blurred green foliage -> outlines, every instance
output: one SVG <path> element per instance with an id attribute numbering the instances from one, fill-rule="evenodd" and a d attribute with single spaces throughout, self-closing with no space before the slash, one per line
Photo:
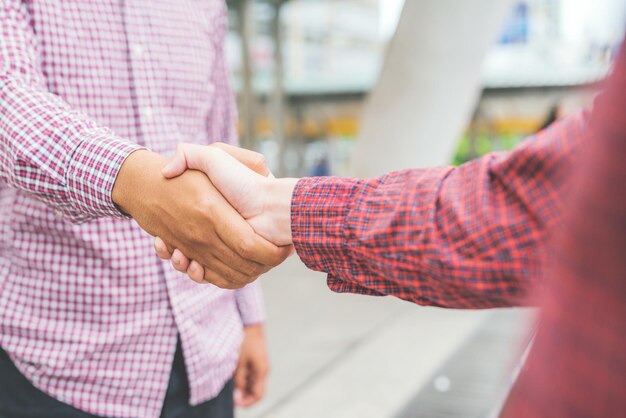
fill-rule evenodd
<path id="1" fill-rule="evenodd" d="M 482 156 L 490 152 L 510 150 L 516 146 L 524 139 L 524 135 L 514 134 L 507 134 L 494 136 L 484 132 L 472 133 L 466 132 L 460 139 L 455 155 L 452 162 L 453 165 L 460 165 L 475 158 Z"/>

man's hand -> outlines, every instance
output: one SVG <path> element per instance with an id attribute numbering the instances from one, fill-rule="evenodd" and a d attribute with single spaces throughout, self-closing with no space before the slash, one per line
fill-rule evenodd
<path id="1" fill-rule="evenodd" d="M 289 249 L 281 248 L 258 236 L 249 224 L 233 209 L 205 175 L 197 171 L 188 171 L 173 180 L 166 180 L 161 173 L 167 162 L 165 158 L 149 151 L 141 150 L 131 154 L 123 164 L 115 184 L 112 197 L 115 204 L 123 211 L 132 216 L 142 228 L 152 235 L 161 237 L 165 245 L 172 249 L 176 248 L 206 267 L 201 277 L 195 274 L 195 281 L 213 283 L 223 288 L 240 288 L 283 261 L 289 254 Z"/>
<path id="2" fill-rule="evenodd" d="M 269 370 L 269 359 L 262 325 L 252 325 L 244 327 L 244 339 L 241 348 L 239 362 L 235 372 L 234 380 L 235 384 L 234 399 L 236 406 L 241 407 L 248 407 L 254 404 L 263 398 L 265 392 Z"/>
<path id="3" fill-rule="evenodd" d="M 203 146 L 182 144 L 172 161 L 164 168 L 163 173 L 169 179 L 180 175 L 189 169 L 199 170 L 205 173 L 228 201 L 249 223 L 256 233 L 279 246 L 290 246 L 292 242 L 291 235 L 291 198 L 297 179 L 274 179 L 258 173 L 269 173 L 265 167 L 263 157 L 258 153 L 222 144 Z M 157 253 L 163 259 L 171 259 L 173 267 L 188 274 L 192 279 L 197 280 L 202 276 L 204 269 L 201 262 L 180 247 L 171 253 L 162 240 L 158 239 L 154 242 Z"/>

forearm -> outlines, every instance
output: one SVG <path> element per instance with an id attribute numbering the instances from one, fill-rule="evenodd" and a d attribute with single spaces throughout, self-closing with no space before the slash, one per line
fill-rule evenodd
<path id="1" fill-rule="evenodd" d="M 37 59 L 39 53 L 35 34 L 30 25 L 30 19 L 26 6 L 18 0 L 8 0 L 0 8 L 0 180 L 32 195 L 64 214 L 68 220 L 79 222 L 102 216 L 121 216 L 111 201 L 111 191 L 118 171 L 128 155 L 139 147 L 114 135 L 71 107 L 60 98 L 47 90 L 45 78 Z"/>
<path id="2" fill-rule="evenodd" d="M 537 269 L 542 260 L 541 251 L 548 230 L 559 218 L 559 205 L 563 198 L 563 177 L 586 130 L 583 118 L 574 118 L 555 129 L 529 140 L 513 152 L 490 155 L 457 168 L 444 168 L 409 170 L 370 180 L 327 178 L 301 180 L 295 188 L 291 210 L 293 241 L 299 255 L 311 269 L 329 272 L 329 284 L 333 290 L 377 294 L 390 294 L 421 304 L 462 308 L 479 308 L 525 304 L 528 292 L 538 280 Z"/>
<path id="3" fill-rule="evenodd" d="M 80 222 L 99 217 L 121 217 L 111 200 L 112 187 L 118 172 L 128 155 L 140 147 L 117 137 L 107 130 L 99 127 L 86 117 L 73 110 L 58 98 L 34 85 L 24 84 L 3 75 L 0 79 L 0 163 L 0 178 L 11 186 L 27 192 L 64 214 L 69 221 Z"/>

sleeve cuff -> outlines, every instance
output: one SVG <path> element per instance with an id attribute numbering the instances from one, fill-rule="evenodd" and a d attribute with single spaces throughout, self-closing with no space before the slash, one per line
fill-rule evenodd
<path id="1" fill-rule="evenodd" d="M 360 285 L 352 280 L 354 278 L 350 247 L 350 241 L 354 238 L 348 224 L 347 219 L 355 199 L 362 187 L 365 180 L 358 179 L 331 177 L 321 177 L 317 178 L 303 178 L 297 182 L 292 198 L 291 211 L 292 237 L 296 251 L 300 258 L 309 269 L 329 273 L 327 283 L 331 290 L 341 293 L 354 293 L 372 295 L 383 295 L 378 292 Z"/>
<path id="2" fill-rule="evenodd" d="M 120 139 L 103 130 L 90 131 L 84 135 L 80 144 L 71 156 L 66 181 L 69 199 L 72 211 L 76 215 L 71 217 L 73 221 L 79 222 L 102 217 L 119 218 L 125 217 L 114 204 L 112 200 L 112 191 L 116 178 L 123 163 L 131 153 L 144 147 Z"/>
<path id="3" fill-rule="evenodd" d="M 266 311 L 261 287 L 258 281 L 248 285 L 243 288 L 236 291 L 236 300 L 241 319 L 244 326 L 263 323 L 266 319 Z"/>

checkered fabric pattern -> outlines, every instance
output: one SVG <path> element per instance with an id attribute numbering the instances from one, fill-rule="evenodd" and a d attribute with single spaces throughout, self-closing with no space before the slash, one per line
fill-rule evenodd
<path id="1" fill-rule="evenodd" d="M 545 417 L 554 418 L 623 416 L 626 409 L 626 142 L 626 48 L 624 44 L 610 85 L 596 102 L 593 112 L 571 117 L 534 136 L 509 153 L 492 154 L 459 167 L 409 170 L 369 180 L 333 178 L 303 179 L 297 184 L 292 201 L 292 232 L 297 253 L 310 268 L 329 273 L 328 284 L 334 291 L 396 296 L 420 304 L 456 308 L 483 308 L 532 304 L 543 307 L 539 331 L 526 366 L 502 413 L 502 417 Z"/>
<path id="2" fill-rule="evenodd" d="M 407 170 L 388 174 L 375 179 L 305 178 L 297 182 L 292 201 L 292 231 L 297 253 L 309 268 L 328 273 L 328 285 L 334 291 L 396 296 L 419 304 L 455 308 L 504 307 L 528 303 L 529 290 L 536 284 L 547 230 L 558 221 L 564 186 L 563 178 L 573 163 L 577 149 L 586 132 L 588 114 L 580 114 L 563 121 L 525 141 L 512 152 L 494 153 L 461 166 Z"/>
<path id="3" fill-rule="evenodd" d="M 624 416 L 626 409 L 626 99 L 626 48 L 623 44 L 622 52 L 613 77 L 604 95 L 597 100 L 592 119 L 593 134 L 585 147 L 585 156 L 575 173 L 574 190 L 564 228 L 554 234 L 552 245 L 554 256 L 547 269 L 545 293 L 539 298 L 543 311 L 541 325 L 524 371 L 511 396 L 503 417 L 542 417 L 559 418 L 582 417 L 613 417 Z"/>
<path id="4" fill-rule="evenodd" d="M 151 238 L 118 212 L 111 200 L 111 189 L 124 158 L 141 146 L 163 154 L 173 154 L 178 142 L 207 143 L 218 140 L 235 141 L 235 101 L 229 85 L 223 47 L 227 27 L 226 8 L 224 0 L 75 0 L 0 0 L 0 344 L 32 384 L 54 397 L 92 414 L 113 417 L 159 417 L 179 333 L 191 385 L 191 403 L 196 404 L 214 397 L 234 372 L 242 336 L 242 323 L 262 322 L 264 313 L 258 284 L 236 292 L 194 284 L 153 255 Z"/>

